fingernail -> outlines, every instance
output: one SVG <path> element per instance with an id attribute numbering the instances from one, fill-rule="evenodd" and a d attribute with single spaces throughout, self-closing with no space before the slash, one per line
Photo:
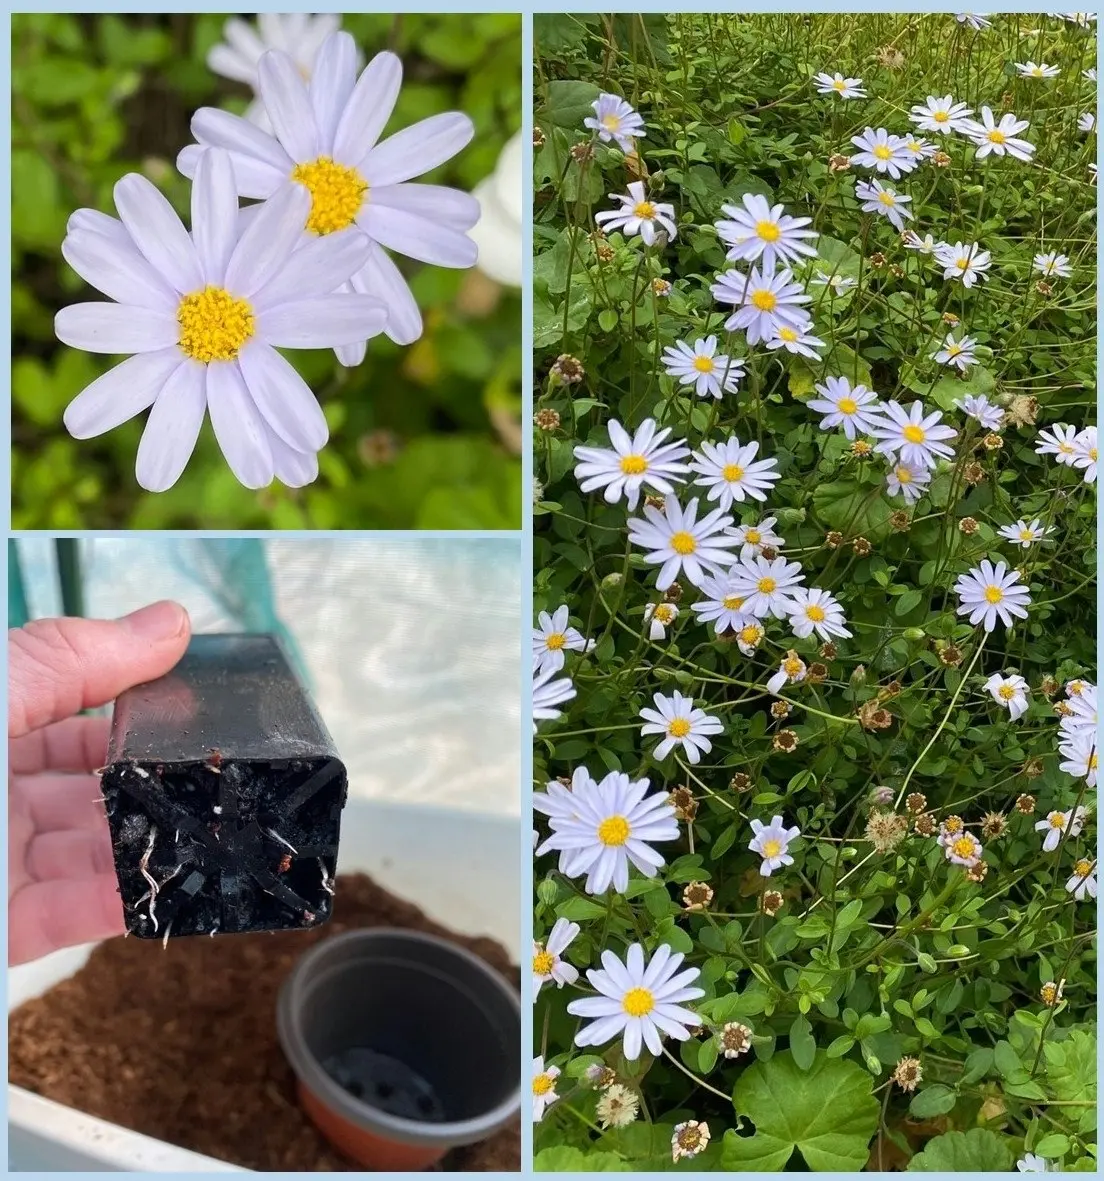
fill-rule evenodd
<path id="1" fill-rule="evenodd" d="M 146 641 L 161 641 L 175 638 L 185 629 L 186 613 L 180 605 L 174 602 L 166 600 L 157 602 L 124 616 L 118 621 L 133 635 Z"/>

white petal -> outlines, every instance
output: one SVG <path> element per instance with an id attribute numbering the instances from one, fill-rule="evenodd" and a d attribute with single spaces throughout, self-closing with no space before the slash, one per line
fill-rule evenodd
<path id="1" fill-rule="evenodd" d="M 226 148 L 234 155 L 246 155 L 266 165 L 285 178 L 296 164 L 273 136 L 242 117 L 211 107 L 202 107 L 191 117 L 190 128 L 197 141 L 205 146 Z"/>
<path id="2" fill-rule="evenodd" d="M 275 278 L 301 240 L 311 205 L 311 198 L 305 187 L 289 182 L 264 204 L 252 218 L 239 239 L 226 269 L 225 286 L 237 296 L 251 297 Z"/>
<path id="3" fill-rule="evenodd" d="M 269 432 L 269 441 L 274 461 L 275 477 L 288 487 L 297 488 L 302 487 L 314 481 L 318 475 L 318 462 L 316 453 L 303 453 L 290 448 L 272 432 Z"/>
<path id="4" fill-rule="evenodd" d="M 206 404 L 205 365 L 186 360 L 178 366 L 164 386 L 148 417 L 136 457 L 136 477 L 139 484 L 148 491 L 157 492 L 166 490 L 178 480 L 192 454 L 203 421 Z"/>
<path id="5" fill-rule="evenodd" d="M 428 219 L 441 222 L 458 231 L 468 230 L 478 221 L 481 213 L 480 203 L 474 196 L 451 187 L 419 183 L 403 183 L 370 189 L 369 203 L 397 209 Z"/>
<path id="6" fill-rule="evenodd" d="M 211 48 L 207 56 L 207 64 L 209 69 L 220 76 L 253 86 L 256 75 L 255 66 L 240 54 L 226 45 L 220 43 Z"/>
<path id="7" fill-rule="evenodd" d="M 363 341 L 349 345 L 335 346 L 334 352 L 339 364 L 347 368 L 354 368 L 360 365 L 366 357 L 367 342 Z"/>
<path id="8" fill-rule="evenodd" d="M 370 338 L 383 330 L 387 316 L 387 309 L 380 301 L 371 297 L 354 294 L 335 294 L 298 302 L 289 302 L 267 310 L 258 317 L 258 336 L 271 345 L 289 348 L 330 348 L 344 344 L 353 344 Z"/>
<path id="9" fill-rule="evenodd" d="M 270 51 L 261 58 L 258 70 L 258 87 L 268 115 L 280 144 L 296 163 L 311 162 L 320 154 L 318 136 L 313 112 L 306 88 L 293 62 L 288 56 Z"/>
<path id="10" fill-rule="evenodd" d="M 65 427 L 74 438 L 85 439 L 101 435 L 140 413 L 152 405 L 171 374 L 185 361 L 178 349 L 174 348 L 139 354 L 125 360 L 91 383 L 68 404 L 63 417 Z"/>
<path id="11" fill-rule="evenodd" d="M 79 303 L 60 309 L 55 318 L 55 334 L 64 344 L 93 353 L 124 354 L 146 352 L 168 348 L 176 344 L 179 336 L 179 326 L 174 315 L 163 311 L 111 303 Z"/>
<path id="12" fill-rule="evenodd" d="M 397 184 L 427 173 L 462 150 L 474 136 L 474 125 L 469 117 L 459 112 L 446 112 L 420 121 L 388 138 L 372 150 L 358 168 L 370 185 L 377 186 Z"/>
<path id="13" fill-rule="evenodd" d="M 392 112 L 400 90 L 402 78 L 402 64 L 397 56 L 388 52 L 376 54 L 362 73 L 351 95 L 334 137 L 333 154 L 335 161 L 357 168 L 375 146 Z"/>
<path id="14" fill-rule="evenodd" d="M 328 426 L 319 404 L 303 379 L 288 361 L 268 345 L 260 341 L 252 341 L 238 354 L 238 364 L 253 401 L 274 433 L 295 450 L 317 452 L 328 441 Z"/>
<path id="15" fill-rule="evenodd" d="M 419 339 L 423 330 L 423 322 L 419 307 L 403 275 L 387 253 L 379 244 L 372 242 L 368 263 L 352 278 L 352 290 L 381 299 L 387 308 L 387 323 L 384 331 L 391 340 L 400 345 L 408 345 Z"/>
<path id="16" fill-rule="evenodd" d="M 92 286 L 117 302 L 149 307 L 175 314 L 180 298 L 132 244 L 120 225 L 125 240 L 120 242 L 104 234 L 80 230 L 70 233 L 62 243 L 62 254 L 73 270 Z"/>
<path id="17" fill-rule="evenodd" d="M 206 283 L 221 286 L 237 236 L 238 200 L 230 155 L 224 149 L 207 149 L 198 161 L 193 182 L 191 214 L 193 239 Z"/>
<path id="18" fill-rule="evenodd" d="M 146 178 L 137 174 L 127 174 L 114 187 L 114 200 L 122 221 L 138 249 L 165 280 L 181 293 L 194 291 L 203 286 L 201 267 L 191 238 L 165 196 Z"/>
<path id="19" fill-rule="evenodd" d="M 301 300 L 314 296 L 334 293 L 365 265 L 372 249 L 371 241 L 356 228 L 313 238 L 299 246 L 271 282 L 256 292 L 253 302 L 260 309 L 291 300 Z"/>
<path id="20" fill-rule="evenodd" d="M 251 398 L 238 365 L 224 362 L 207 365 L 207 401 L 213 429 L 222 452 L 235 476 L 247 488 L 256 489 L 266 487 L 274 478 L 274 462 L 267 429 L 263 418 Z"/>
<path id="21" fill-rule="evenodd" d="M 312 68 L 309 96 L 319 135 L 319 154 L 333 156 L 335 133 L 356 84 L 357 50 L 353 38 L 347 33 L 338 33 L 327 38 L 319 50 Z"/>
<path id="22" fill-rule="evenodd" d="M 134 249 L 134 245 L 124 226 L 118 219 L 92 209 L 82 208 L 73 212 L 68 219 L 66 229 L 68 235 L 83 232 L 103 234 L 119 246 Z"/>
<path id="23" fill-rule="evenodd" d="M 462 233 L 444 224 L 419 215 L 369 202 L 358 216 L 357 222 L 371 237 L 382 245 L 408 257 L 436 265 L 457 268 L 465 268 L 474 265 L 479 252 L 473 241 Z"/>

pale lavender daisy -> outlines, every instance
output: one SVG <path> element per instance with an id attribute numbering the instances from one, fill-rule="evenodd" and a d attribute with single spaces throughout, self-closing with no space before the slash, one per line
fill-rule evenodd
<path id="1" fill-rule="evenodd" d="M 673 205 L 654 201 L 647 195 L 643 181 L 632 181 L 628 186 L 628 194 L 609 193 L 609 198 L 620 203 L 620 207 L 616 210 L 601 212 L 595 215 L 595 222 L 606 232 L 619 230 L 629 239 L 639 235 L 646 246 L 652 246 L 662 232 L 669 241 L 677 236 Z"/>
<path id="2" fill-rule="evenodd" d="M 876 393 L 860 383 L 853 386 L 847 376 L 827 377 L 823 383 L 815 383 L 815 391 L 821 396 L 810 400 L 807 404 L 808 408 L 821 415 L 820 428 L 825 431 L 840 426 L 848 440 L 854 440 L 858 434 L 870 434 L 881 422 L 881 404 Z"/>
<path id="3" fill-rule="evenodd" d="M 635 150 L 635 139 L 645 137 L 644 119 L 626 100 L 617 95 L 602 92 L 592 104 L 594 115 L 584 118 L 584 126 L 597 132 L 599 140 L 605 143 L 615 141 L 623 153 L 628 154 Z"/>

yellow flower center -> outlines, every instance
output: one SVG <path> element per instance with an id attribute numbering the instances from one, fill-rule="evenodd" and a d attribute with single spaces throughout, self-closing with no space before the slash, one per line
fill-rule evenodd
<path id="1" fill-rule="evenodd" d="M 315 234 L 324 235 L 347 228 L 355 219 L 366 199 L 368 183 L 357 170 L 335 163 L 331 158 L 323 156 L 309 163 L 295 165 L 290 178 L 306 186 L 311 195 L 313 205 L 305 227 Z"/>
<path id="2" fill-rule="evenodd" d="M 744 470 L 740 465 L 734 464 L 728 464 L 722 470 L 722 477 L 728 482 L 739 482 L 744 476 Z"/>
<path id="3" fill-rule="evenodd" d="M 627 820 L 621 815 L 614 815 L 603 820 L 598 826 L 597 835 L 600 842 L 608 847 L 619 847 L 626 843 L 630 835 L 630 826 Z"/>
<path id="4" fill-rule="evenodd" d="M 208 285 L 203 290 L 183 296 L 178 306 L 177 319 L 180 328 L 179 347 L 190 358 L 205 363 L 234 360 L 243 346 L 254 333 L 255 322 L 252 308 L 246 300 L 237 298 L 222 288 Z"/>
<path id="5" fill-rule="evenodd" d="M 757 588 L 760 593 L 769 594 L 773 592 L 777 586 L 777 582 L 773 577 L 765 576 L 758 580 L 757 584 Z"/>
<path id="6" fill-rule="evenodd" d="M 693 362 L 693 368 L 702 373 L 708 374 L 714 370 L 714 362 L 712 358 L 707 356 L 696 356 Z"/>
<path id="7" fill-rule="evenodd" d="M 872 149 L 872 153 L 878 160 L 885 161 L 890 159 L 892 155 L 891 149 L 886 145 L 877 145 Z"/>
<path id="8" fill-rule="evenodd" d="M 546 976 L 550 974 L 556 962 L 556 958 L 553 954 L 543 949 L 534 955 L 532 963 L 532 970 L 535 975 L 542 976 Z"/>
<path id="9" fill-rule="evenodd" d="M 1082 859 L 1077 861 L 1074 866 L 1074 873 L 1078 876 L 1084 878 L 1091 872 L 1092 866 L 1092 862 L 1086 859 Z"/>
<path id="10" fill-rule="evenodd" d="M 755 625 L 747 625 L 739 632 L 739 639 L 744 643 L 750 645 L 758 644 L 762 634 L 761 629 Z"/>
<path id="11" fill-rule="evenodd" d="M 858 408 L 858 404 L 855 399 L 848 397 L 842 397 L 837 404 L 837 408 L 842 414 L 851 415 L 857 412 Z"/>
<path id="12" fill-rule="evenodd" d="M 997 129 L 993 129 L 988 132 L 988 138 L 989 142 L 999 145 L 1005 143 L 1006 138 L 1003 132 Z"/>
<path id="13" fill-rule="evenodd" d="M 899 466 L 894 470 L 898 481 L 902 485 L 911 483 L 913 479 L 911 471 L 907 467 Z"/>
<path id="14" fill-rule="evenodd" d="M 775 308 L 777 301 L 776 297 L 770 290 L 764 289 L 759 289 L 752 296 L 751 301 L 754 306 L 761 311 L 765 311 L 769 312 Z"/>
<path id="15" fill-rule="evenodd" d="M 1070 695 L 1076 696 L 1080 696 L 1084 687 L 1084 683 L 1078 680 L 1069 682 L 1068 691 Z"/>
<path id="16" fill-rule="evenodd" d="M 533 1094 L 539 1096 L 548 1094 L 554 1089 L 554 1080 L 549 1074 L 541 1074 L 534 1077 L 532 1085 Z"/>
<path id="17" fill-rule="evenodd" d="M 791 343 L 797 340 L 799 335 L 796 331 L 788 327 L 784 326 L 779 328 L 779 337 L 786 342 Z"/>
<path id="18" fill-rule="evenodd" d="M 551 633 L 545 639 L 546 648 L 551 651 L 556 651 L 561 650 L 565 647 L 566 641 L 566 637 L 564 633 Z"/>
<path id="19" fill-rule="evenodd" d="M 846 88 L 846 82 L 842 79 L 836 79 L 832 84 L 834 89 L 839 92 L 843 92 Z"/>
<path id="20" fill-rule="evenodd" d="M 1096 750 L 1094 750 L 1089 759 L 1089 768 L 1094 771 L 1098 769 L 1098 754 Z"/>
<path id="21" fill-rule="evenodd" d="M 918 153 L 922 150 L 922 146 L 920 142 L 915 139 L 911 141 L 908 141 L 907 146 L 910 151 Z"/>
<path id="22" fill-rule="evenodd" d="M 937 111 L 932 114 L 932 120 L 938 123 L 946 123 L 949 119 L 949 115 L 944 111 Z"/>
<path id="23" fill-rule="evenodd" d="M 826 617 L 826 613 L 823 607 L 817 604 L 809 604 L 806 609 L 807 618 L 815 622 L 822 622 Z"/>
<path id="24" fill-rule="evenodd" d="M 973 839 L 965 835 L 958 838 L 953 842 L 951 847 L 954 854 L 962 858 L 968 858 L 974 856 L 976 851 Z"/>
<path id="25" fill-rule="evenodd" d="M 633 211 L 634 215 L 638 218 L 648 220 L 654 218 L 656 212 L 655 205 L 649 201 L 642 201 L 635 205 Z"/>
<path id="26" fill-rule="evenodd" d="M 879 192 L 879 200 L 883 205 L 890 206 L 896 205 L 895 204 L 896 199 L 893 193 L 886 191 Z"/>
<path id="27" fill-rule="evenodd" d="M 1097 461 L 1098 456 L 1097 447 L 1090 447 L 1088 452 L 1089 456 L 1092 461 Z"/>
<path id="28" fill-rule="evenodd" d="M 782 667 L 788 678 L 793 679 L 800 675 L 803 666 L 801 661 L 796 658 L 787 658 L 783 663 Z"/>
<path id="29" fill-rule="evenodd" d="M 660 623 L 666 624 L 672 621 L 674 617 L 671 607 L 664 604 L 657 605 L 653 613 L 653 618 L 657 619 Z"/>
<path id="30" fill-rule="evenodd" d="M 1015 697 L 1016 691 L 1015 687 L 1005 683 L 998 688 L 998 695 L 1002 700 L 1009 701 Z"/>
<path id="31" fill-rule="evenodd" d="M 926 435 L 924 429 L 919 425 L 910 423 L 904 427 L 902 434 L 909 443 L 916 444 L 924 442 Z"/>
<path id="32" fill-rule="evenodd" d="M 1022 541 L 1030 541 L 1034 540 L 1034 533 L 1029 529 L 1023 529 L 1019 531 L 1019 536 Z"/>
<path id="33" fill-rule="evenodd" d="M 626 475 L 639 475 L 644 473 L 648 467 L 648 462 L 643 456 L 631 454 L 622 457 L 619 464 L 621 472 Z"/>
<path id="34" fill-rule="evenodd" d="M 672 549 L 678 554 L 685 556 L 691 554 L 695 551 L 697 544 L 693 536 L 689 533 L 685 531 L 679 531 L 672 535 L 670 543 Z"/>
<path id="35" fill-rule="evenodd" d="M 1074 449 L 1072 445 L 1066 442 L 1059 442 L 1057 450 L 1063 454 L 1074 454 Z"/>
<path id="36" fill-rule="evenodd" d="M 743 598 L 736 595 L 728 595 L 723 598 L 722 602 L 724 607 L 729 610 L 739 610 L 743 603 Z"/>
<path id="37" fill-rule="evenodd" d="M 688 719 L 679 717 L 670 721 L 667 728 L 667 732 L 670 737 L 681 739 L 686 737 L 691 732 L 691 724 Z"/>
<path id="38" fill-rule="evenodd" d="M 756 232 L 761 239 L 766 242 L 776 242 L 781 236 L 781 231 L 777 223 L 769 220 L 764 220 L 757 223 L 756 228 Z"/>
<path id="39" fill-rule="evenodd" d="M 970 264 L 970 260 L 967 258 L 960 258 L 955 261 L 955 266 L 961 271 L 967 270 Z"/>
<path id="40" fill-rule="evenodd" d="M 760 544 L 762 537 L 761 533 L 758 529 L 750 528 L 745 531 L 745 540 L 748 544 L 755 545 Z"/>
<path id="41" fill-rule="evenodd" d="M 762 855 L 766 858 L 773 858 L 778 856 L 783 850 L 783 845 L 779 840 L 771 838 L 765 841 L 762 846 Z"/>
<path id="42" fill-rule="evenodd" d="M 1066 817 L 1064 813 L 1056 812 L 1049 817 L 1050 827 L 1057 830 L 1063 829 L 1066 825 Z"/>
<path id="43" fill-rule="evenodd" d="M 635 987 L 626 992 L 622 1001 L 623 1010 L 631 1017 L 644 1017 L 655 1008 L 655 1001 L 652 993 L 645 987 Z"/>
<path id="44" fill-rule="evenodd" d="M 1043 76 L 1043 71 L 1041 67 L 1037 66 L 1032 69 L 1031 72 L 1033 76 L 1039 77 Z"/>
<path id="45" fill-rule="evenodd" d="M 992 604 L 1000 603 L 1004 597 L 1003 589 L 995 585 L 986 586 L 985 593 L 985 597 L 986 601 Z"/>
<path id="46" fill-rule="evenodd" d="M 962 351 L 960 344 L 954 343 L 947 346 L 948 356 L 952 358 L 958 356 Z"/>
<path id="47" fill-rule="evenodd" d="M 601 121 L 604 128 L 610 131 L 616 131 L 620 126 L 620 119 L 617 115 L 611 114 L 607 114 Z"/>
<path id="48" fill-rule="evenodd" d="M 943 826 L 946 833 L 950 835 L 962 831 L 963 823 L 958 817 L 952 817 L 945 821 Z"/>

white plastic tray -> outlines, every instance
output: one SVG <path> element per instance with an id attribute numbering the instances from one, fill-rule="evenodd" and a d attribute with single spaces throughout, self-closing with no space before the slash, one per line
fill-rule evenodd
<path id="1" fill-rule="evenodd" d="M 520 855 L 518 820 L 458 811 L 350 800 L 343 815 L 339 872 L 365 871 L 388 889 L 422 907 L 430 916 L 464 934 L 484 934 L 499 940 L 517 958 L 520 945 Z M 248 1171 L 111 1124 L 13 1086 L 9 1086 L 9 1166 L 12 1171 L 62 1171 L 85 1170 L 194 1173 Z M 92 945 L 65 950 L 9 972 L 9 1010 L 73 974 L 87 959 Z"/>

